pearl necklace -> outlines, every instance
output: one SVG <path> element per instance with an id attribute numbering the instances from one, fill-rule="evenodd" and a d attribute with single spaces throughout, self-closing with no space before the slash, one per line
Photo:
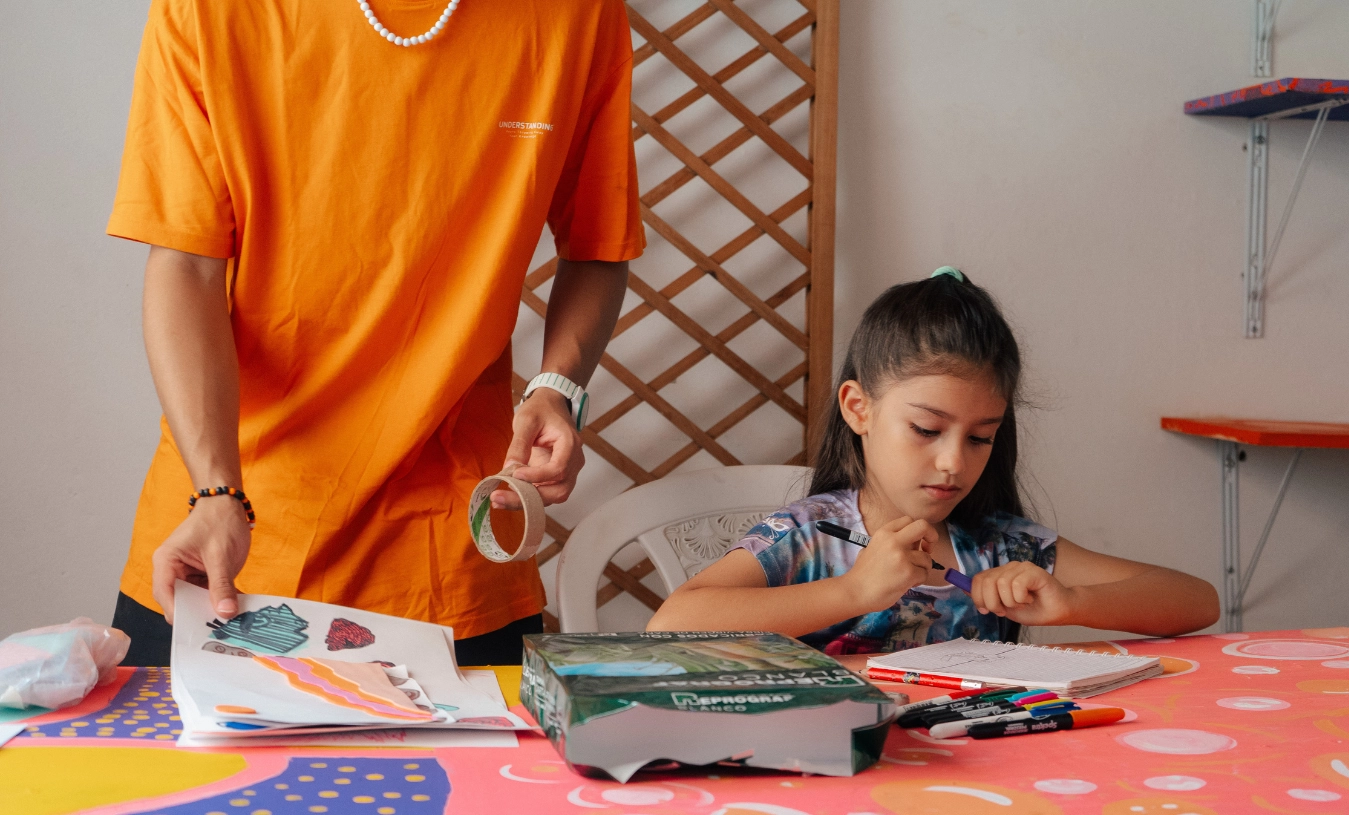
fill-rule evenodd
<path id="1" fill-rule="evenodd" d="M 407 38 L 399 37 L 385 27 L 379 20 L 371 8 L 368 0 L 358 0 L 360 8 L 367 20 L 377 33 L 393 44 L 406 47 L 421 44 L 429 41 L 442 31 L 451 16 L 459 4 L 461 0 L 451 0 L 435 24 L 425 33 L 415 37 Z"/>

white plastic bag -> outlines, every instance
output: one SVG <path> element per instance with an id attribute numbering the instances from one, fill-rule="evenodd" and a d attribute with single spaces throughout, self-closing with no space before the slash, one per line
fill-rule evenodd
<path id="1" fill-rule="evenodd" d="M 11 635 L 0 642 L 0 707 L 21 708 L 36 706 L 51 709 L 63 708 L 78 703 L 96 686 L 112 681 L 116 673 L 116 666 L 126 655 L 131 639 L 122 631 L 98 624 L 82 616 L 69 623 L 35 629 Z"/>

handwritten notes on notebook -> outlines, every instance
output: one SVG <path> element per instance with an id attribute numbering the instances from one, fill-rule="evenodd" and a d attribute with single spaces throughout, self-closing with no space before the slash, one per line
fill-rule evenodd
<path id="1" fill-rule="evenodd" d="M 870 659 L 867 666 L 893 671 L 912 671 L 979 681 L 993 685 L 1017 685 L 1063 691 L 1079 697 L 1103 693 L 1163 673 L 1159 658 L 1010 643 L 958 639 L 938 644 L 906 650 Z"/>

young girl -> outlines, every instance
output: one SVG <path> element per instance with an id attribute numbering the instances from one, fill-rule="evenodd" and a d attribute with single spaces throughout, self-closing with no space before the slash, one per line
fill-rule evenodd
<path id="1" fill-rule="evenodd" d="M 830 654 L 892 651 L 957 638 L 1016 640 L 1020 625 L 1080 625 L 1157 636 L 1175 635 L 1206 627 L 1219 619 L 1218 595 L 1211 585 L 1187 574 L 1090 551 L 1025 518 L 1016 478 L 1017 438 L 1015 410 L 1021 366 L 1016 340 L 992 298 L 953 267 L 942 267 L 927 280 L 891 287 L 868 308 L 851 342 L 821 440 L 809 496 L 770 515 L 723 558 L 674 591 L 648 625 L 650 630 L 769 630 L 796 637 Z M 822 533 L 816 524 L 826 521 L 872 537 L 865 548 Z M 933 560 L 973 577 L 969 595 L 947 582 Z"/>

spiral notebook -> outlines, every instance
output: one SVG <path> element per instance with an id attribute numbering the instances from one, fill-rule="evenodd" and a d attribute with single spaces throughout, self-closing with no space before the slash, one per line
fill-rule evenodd
<path id="1" fill-rule="evenodd" d="M 989 685 L 1022 686 L 1060 691 L 1076 697 L 1086 697 L 1108 692 L 1163 673 L 1159 658 L 1105 653 L 1067 648 L 957 639 L 941 643 L 897 652 L 869 659 L 866 667 L 899 672 L 916 672 L 982 682 Z"/>

